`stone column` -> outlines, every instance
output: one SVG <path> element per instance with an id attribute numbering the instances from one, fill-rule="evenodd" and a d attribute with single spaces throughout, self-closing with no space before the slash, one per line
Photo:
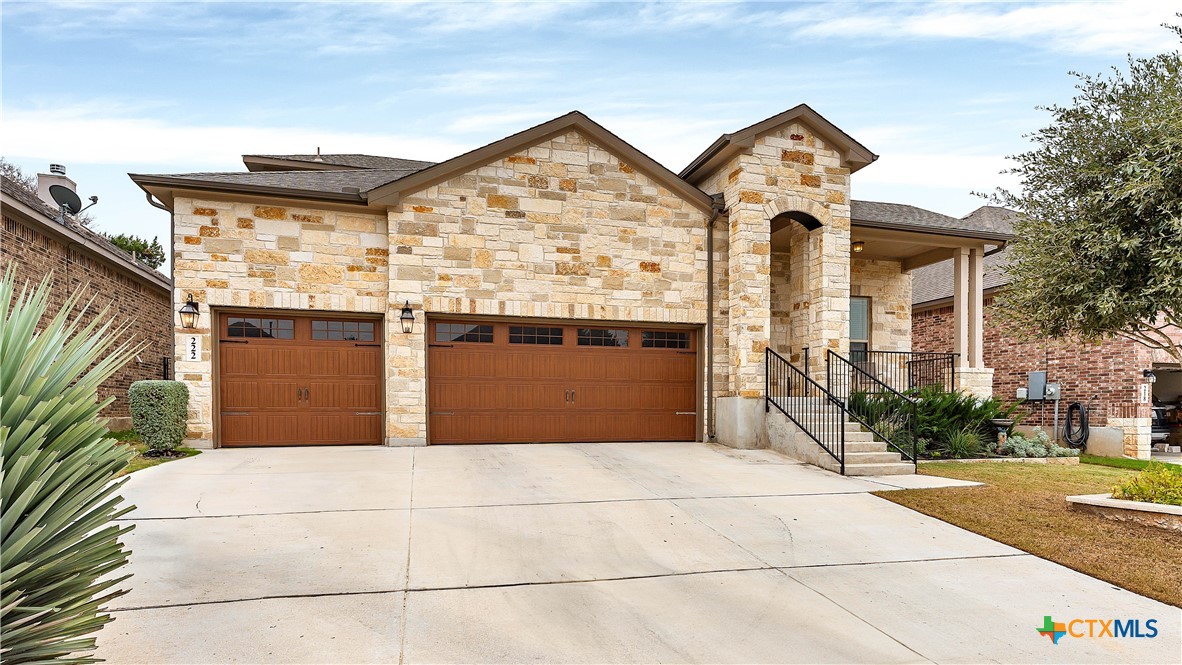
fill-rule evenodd
<path id="1" fill-rule="evenodd" d="M 770 247 L 770 227 L 763 213 L 761 196 L 758 202 L 747 202 L 741 199 L 731 206 L 729 221 L 728 287 L 729 315 L 728 345 L 731 353 L 730 396 L 716 400 L 716 427 L 718 440 L 728 446 L 739 448 L 761 447 L 766 437 L 763 426 L 764 408 L 763 396 L 766 364 L 764 355 L 768 342 L 771 322 Z"/>
<path id="2" fill-rule="evenodd" d="M 983 247 L 957 248 L 954 252 L 954 292 L 953 301 L 955 325 L 954 351 L 958 354 L 956 365 L 956 388 L 983 398 L 992 397 L 993 369 L 984 367 L 983 278 Z"/>
<path id="3" fill-rule="evenodd" d="M 808 288 L 810 308 L 807 334 L 808 344 L 815 359 L 811 368 L 812 378 L 823 384 L 825 376 L 825 353 L 832 351 L 848 357 L 849 346 L 850 274 L 850 230 L 848 217 L 832 215 L 829 223 L 809 234 L 809 267 Z"/>

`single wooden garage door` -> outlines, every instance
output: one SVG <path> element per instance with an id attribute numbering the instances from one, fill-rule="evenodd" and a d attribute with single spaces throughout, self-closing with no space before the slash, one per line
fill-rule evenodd
<path id="1" fill-rule="evenodd" d="M 222 446 L 373 444 L 382 443 L 383 429 L 381 388 L 381 321 L 307 317 L 272 314 L 221 315 L 219 342 L 220 439 Z"/>
<path id="2" fill-rule="evenodd" d="M 559 325 L 539 323 L 431 320 L 429 331 L 429 434 L 431 443 L 557 442 L 695 440 L 697 418 L 696 333 L 691 330 L 594 325 Z"/>

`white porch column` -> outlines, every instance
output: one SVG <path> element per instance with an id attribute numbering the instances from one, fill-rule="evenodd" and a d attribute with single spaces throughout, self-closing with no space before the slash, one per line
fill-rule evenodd
<path id="1" fill-rule="evenodd" d="M 992 396 L 992 382 L 993 370 L 984 366 L 983 282 L 983 263 L 984 251 L 982 247 L 957 248 L 954 253 L 954 292 L 953 301 L 955 325 L 954 349 L 957 354 L 956 387 L 983 398 Z"/>

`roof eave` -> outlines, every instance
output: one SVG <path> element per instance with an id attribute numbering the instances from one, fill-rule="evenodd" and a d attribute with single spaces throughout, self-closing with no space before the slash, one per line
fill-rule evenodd
<path id="1" fill-rule="evenodd" d="M 899 223 L 857 219 L 853 218 L 850 225 L 860 227 L 913 232 L 983 240 L 1003 244 L 1008 243 L 1013 237 L 1012 235 L 993 232 L 934 227 Z"/>
<path id="2" fill-rule="evenodd" d="M 41 226 L 52 235 L 84 248 L 121 268 L 151 283 L 162 290 L 170 292 L 173 284 L 168 277 L 155 270 L 140 264 L 119 250 L 106 247 L 78 232 L 59 223 L 54 219 L 14 197 L 5 196 L 3 202 L 4 206 L 10 207 L 22 217 Z"/>
<path id="3" fill-rule="evenodd" d="M 255 185 L 197 180 L 145 174 L 128 174 L 131 179 L 146 192 L 153 195 L 171 208 L 173 202 L 172 190 L 176 189 L 271 196 L 288 199 L 296 199 L 360 205 L 369 205 L 365 194 L 338 193 L 263 185 Z"/>

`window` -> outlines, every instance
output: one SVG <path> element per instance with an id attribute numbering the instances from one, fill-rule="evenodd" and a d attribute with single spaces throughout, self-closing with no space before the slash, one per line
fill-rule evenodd
<path id="1" fill-rule="evenodd" d="M 577 335 L 577 342 L 579 346 L 612 347 L 628 347 L 628 331 L 616 329 L 587 329 L 579 328 Z"/>
<path id="2" fill-rule="evenodd" d="M 563 344 L 563 329 L 554 327 L 514 326 L 509 326 L 509 344 L 526 344 L 559 345 Z"/>
<path id="3" fill-rule="evenodd" d="M 455 323 L 437 323 L 435 330 L 435 342 L 466 342 L 493 343 L 493 326 Z"/>
<path id="4" fill-rule="evenodd" d="M 294 339 L 294 320 L 288 319 L 253 318 L 241 317 L 229 317 L 227 329 L 229 337 L 288 339 Z"/>
<path id="5" fill-rule="evenodd" d="M 329 320 L 312 320 L 312 340 L 341 341 L 374 341 L 374 322 L 368 322 Z"/>
<path id="6" fill-rule="evenodd" d="M 642 331 L 642 348 L 649 348 L 680 349 L 689 349 L 690 337 L 689 332 L 666 331 Z"/>
<path id="7" fill-rule="evenodd" d="M 866 297 L 850 297 L 850 360 L 856 362 L 865 362 L 868 356 L 870 337 L 870 318 L 871 312 L 870 299 Z"/>

